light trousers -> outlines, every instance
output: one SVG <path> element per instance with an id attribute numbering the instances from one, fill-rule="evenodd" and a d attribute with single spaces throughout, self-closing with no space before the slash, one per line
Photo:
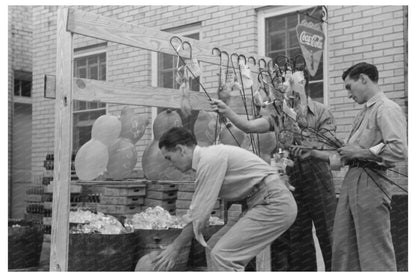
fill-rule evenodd
<path id="1" fill-rule="evenodd" d="M 332 271 L 396 271 L 396 264 L 390 228 L 390 200 L 391 196 L 390 189 L 390 184 L 375 173 L 369 169 L 365 169 L 358 167 L 354 167 L 349 169 L 344 179 L 340 195 L 335 217 L 333 238 Z M 381 174 L 386 174 L 382 171 L 377 171 Z"/>
<path id="2" fill-rule="evenodd" d="M 206 252 L 208 271 L 244 271 L 245 267 L 249 261 L 259 254 L 265 247 L 269 245 L 289 228 L 295 220 L 297 212 L 297 206 L 292 194 L 278 177 L 272 175 L 264 179 L 259 191 L 247 200 L 247 204 L 248 208 L 236 222 L 229 222 L 208 241 L 208 246 Z"/>

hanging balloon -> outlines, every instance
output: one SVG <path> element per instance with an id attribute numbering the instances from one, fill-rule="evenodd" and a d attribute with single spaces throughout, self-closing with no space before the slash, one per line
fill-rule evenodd
<path id="1" fill-rule="evenodd" d="M 119 136 L 121 131 L 121 123 L 119 119 L 115 116 L 109 115 L 102 115 L 93 123 L 91 135 L 93 138 L 100 141 L 107 146 L 109 146 L 113 144 Z"/>
<path id="2" fill-rule="evenodd" d="M 109 160 L 108 149 L 106 145 L 99 141 L 94 139 L 91 139 L 80 148 L 76 155 L 75 160 L 75 170 L 77 175 L 80 180 L 89 181 L 94 179 L 104 172 L 105 169 Z"/>
<path id="3" fill-rule="evenodd" d="M 120 119 L 121 123 L 121 128 L 120 137 L 129 138 L 134 145 L 138 140 L 144 135 L 146 128 L 149 123 L 147 116 L 143 114 L 139 115 L 134 114 L 134 110 L 129 107 L 124 107 L 121 113 Z"/>
<path id="4" fill-rule="evenodd" d="M 135 147 L 129 139 L 125 138 L 119 138 L 114 144 L 109 147 L 109 158 L 107 166 L 107 171 L 110 177 L 115 180 L 121 180 L 126 178 L 130 175 L 134 168 L 137 162 L 137 152 Z"/>
<path id="5" fill-rule="evenodd" d="M 207 146 L 215 144 L 215 129 L 217 126 L 217 133 L 220 134 L 219 123 L 216 127 L 217 114 L 213 112 L 209 112 L 201 110 L 199 113 L 194 125 L 194 131 L 195 137 L 197 141 L 199 146 Z"/>
<path id="6" fill-rule="evenodd" d="M 163 133 L 174 127 L 177 127 L 182 126 L 182 121 L 179 114 L 175 111 L 173 111 L 169 109 L 167 109 L 157 115 L 154 121 L 153 126 L 154 140 L 159 140 Z"/>
<path id="7" fill-rule="evenodd" d="M 143 153 L 142 160 L 142 164 L 143 172 L 146 178 L 150 180 L 188 180 L 191 172 L 183 173 L 174 167 L 171 162 L 165 159 L 160 150 L 158 146 L 159 141 L 156 140 L 151 142 L 146 148 Z"/>

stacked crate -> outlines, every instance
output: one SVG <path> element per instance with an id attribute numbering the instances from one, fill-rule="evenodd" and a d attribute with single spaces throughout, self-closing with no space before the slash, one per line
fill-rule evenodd
<path id="1" fill-rule="evenodd" d="M 48 153 L 44 161 L 44 170 L 43 175 L 41 178 L 41 182 L 43 186 L 42 201 L 42 208 L 44 232 L 47 234 L 51 234 L 51 220 L 52 212 L 53 190 L 54 183 L 53 179 L 54 169 L 54 153 Z M 82 206 L 83 202 L 81 198 L 81 187 L 76 185 L 71 184 L 70 188 L 71 192 L 70 197 L 70 203 L 71 209 L 75 209 Z M 78 179 L 75 172 L 75 153 L 73 153 L 71 159 L 71 180 L 76 180 Z"/>
<path id="2" fill-rule="evenodd" d="M 145 207 L 154 207 L 159 206 L 168 211 L 170 214 L 175 215 L 176 213 L 176 202 L 177 198 L 178 186 L 176 182 L 168 181 L 146 181 L 147 187 L 145 202 Z"/>
<path id="3" fill-rule="evenodd" d="M 141 180 L 127 180 L 123 181 L 103 181 L 102 183 L 94 185 L 96 188 L 100 188 L 100 199 L 96 211 L 116 216 L 123 216 L 138 213 L 144 210 L 144 206 L 146 191 L 146 184 Z"/>
<path id="4" fill-rule="evenodd" d="M 42 175 L 38 176 L 34 176 L 31 184 L 26 189 L 26 194 L 25 198 L 26 206 L 26 211 L 24 216 L 24 220 L 32 222 L 36 224 L 42 224 L 43 216 L 43 201 L 42 197 L 44 189 L 44 187 L 42 184 Z"/>
<path id="5" fill-rule="evenodd" d="M 177 182 L 178 186 L 178 193 L 176 203 L 176 214 L 178 215 L 182 215 L 186 214 L 188 210 L 191 203 L 193 194 L 195 190 L 195 183 L 191 181 L 185 182 Z M 215 216 L 220 218 L 224 218 L 223 205 L 222 200 L 218 199 L 215 204 L 213 211 L 211 213 L 212 216 Z"/>

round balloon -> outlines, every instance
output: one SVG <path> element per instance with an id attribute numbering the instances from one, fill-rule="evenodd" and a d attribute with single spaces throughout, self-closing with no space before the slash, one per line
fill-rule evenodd
<path id="1" fill-rule="evenodd" d="M 182 120 L 180 116 L 177 112 L 170 109 L 167 109 L 157 115 L 153 123 L 153 127 L 154 139 L 157 140 L 161 137 L 163 133 L 174 127 L 177 127 L 182 126 Z"/>
<path id="2" fill-rule="evenodd" d="M 119 138 L 114 144 L 109 147 L 109 158 L 107 166 L 107 171 L 110 177 L 115 180 L 121 180 L 128 177 L 131 173 L 135 166 L 137 162 L 137 152 L 135 147 L 128 138 Z"/>
<path id="3" fill-rule="evenodd" d="M 276 148 L 277 147 L 276 136 L 274 132 L 267 132 L 265 133 L 260 133 L 259 136 L 259 141 L 260 153 L 264 154 L 268 154 L 271 155 L 271 154 Z"/>
<path id="4" fill-rule="evenodd" d="M 94 179 L 104 172 L 105 169 L 109 160 L 108 149 L 106 145 L 99 141 L 94 139 L 91 139 L 80 148 L 76 155 L 75 160 L 75 170 L 77 175 L 80 180 L 89 181 Z"/>
<path id="5" fill-rule="evenodd" d="M 144 135 L 146 128 L 149 123 L 148 117 L 144 114 L 138 115 L 134 114 L 134 110 L 129 107 L 124 107 L 121 113 L 120 119 L 121 123 L 121 128 L 120 137 L 128 138 L 134 144 Z"/>
<path id="6" fill-rule="evenodd" d="M 186 172 L 182 172 L 175 168 L 172 163 L 165 159 L 160 150 L 158 146 L 159 141 L 157 140 L 151 142 L 145 149 L 143 153 L 142 160 L 142 164 L 143 172 L 146 178 L 150 180 L 174 180 L 178 181 L 182 180 L 189 180 L 194 178 L 192 170 Z"/>
<path id="7" fill-rule="evenodd" d="M 120 135 L 121 129 L 121 123 L 119 119 L 115 116 L 109 115 L 102 115 L 93 123 L 91 135 L 93 138 L 100 141 L 107 146 L 112 145 Z"/>
<path id="8" fill-rule="evenodd" d="M 216 127 L 217 114 L 213 112 L 209 112 L 201 110 L 199 113 L 194 125 L 194 131 L 195 137 L 197 141 L 199 146 L 207 146 L 211 145 L 215 143 L 215 129 L 217 126 L 217 134 L 220 134 L 219 123 Z"/>

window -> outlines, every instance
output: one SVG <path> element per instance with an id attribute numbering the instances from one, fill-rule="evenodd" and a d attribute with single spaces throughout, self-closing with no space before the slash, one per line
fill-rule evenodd
<path id="1" fill-rule="evenodd" d="M 166 88 L 173 88 L 178 89 L 180 85 L 176 82 L 177 66 L 178 60 L 177 56 L 162 53 L 158 53 L 158 86 Z M 193 127 L 198 115 L 199 111 L 192 111 L 191 115 L 187 118 L 184 117 L 180 109 L 175 111 L 177 111 L 181 117 L 183 126 L 187 128 L 193 132 Z M 191 91 L 199 91 L 199 77 L 192 79 L 189 86 Z M 199 32 L 183 35 L 193 39 L 199 39 Z M 159 108 L 157 112 L 159 113 L 165 109 Z M 179 66 L 184 64 L 179 60 Z"/>
<path id="2" fill-rule="evenodd" d="M 14 74 L 14 94 L 15 96 L 26 97 L 31 97 L 32 85 L 32 74 L 31 72 L 19 71 L 15 71 Z"/>
<path id="3" fill-rule="evenodd" d="M 311 8 L 305 11 L 310 13 L 314 12 L 310 15 L 314 17 L 306 16 L 304 13 L 294 12 L 266 18 L 265 25 L 266 56 L 274 59 L 276 56 L 283 55 L 293 59 L 298 55 L 302 55 L 302 53 L 297 38 L 296 27 L 304 18 L 309 22 L 318 23 L 321 13 L 321 9 Z M 322 103 L 324 99 L 323 72 L 323 58 L 321 58 L 318 70 L 314 77 L 310 76 L 309 87 L 309 94 L 311 98 Z"/>
<path id="4" fill-rule="evenodd" d="M 78 151 L 81 146 L 91 139 L 91 131 L 94 121 L 100 116 L 106 114 L 106 103 L 87 102 L 85 101 L 73 100 L 73 111 L 74 115 L 73 120 L 73 151 Z M 80 56 L 74 58 L 74 77 L 99 80 L 106 80 L 106 53 L 102 51 L 102 53 Z M 75 50 L 75 56 L 78 54 Z"/>

